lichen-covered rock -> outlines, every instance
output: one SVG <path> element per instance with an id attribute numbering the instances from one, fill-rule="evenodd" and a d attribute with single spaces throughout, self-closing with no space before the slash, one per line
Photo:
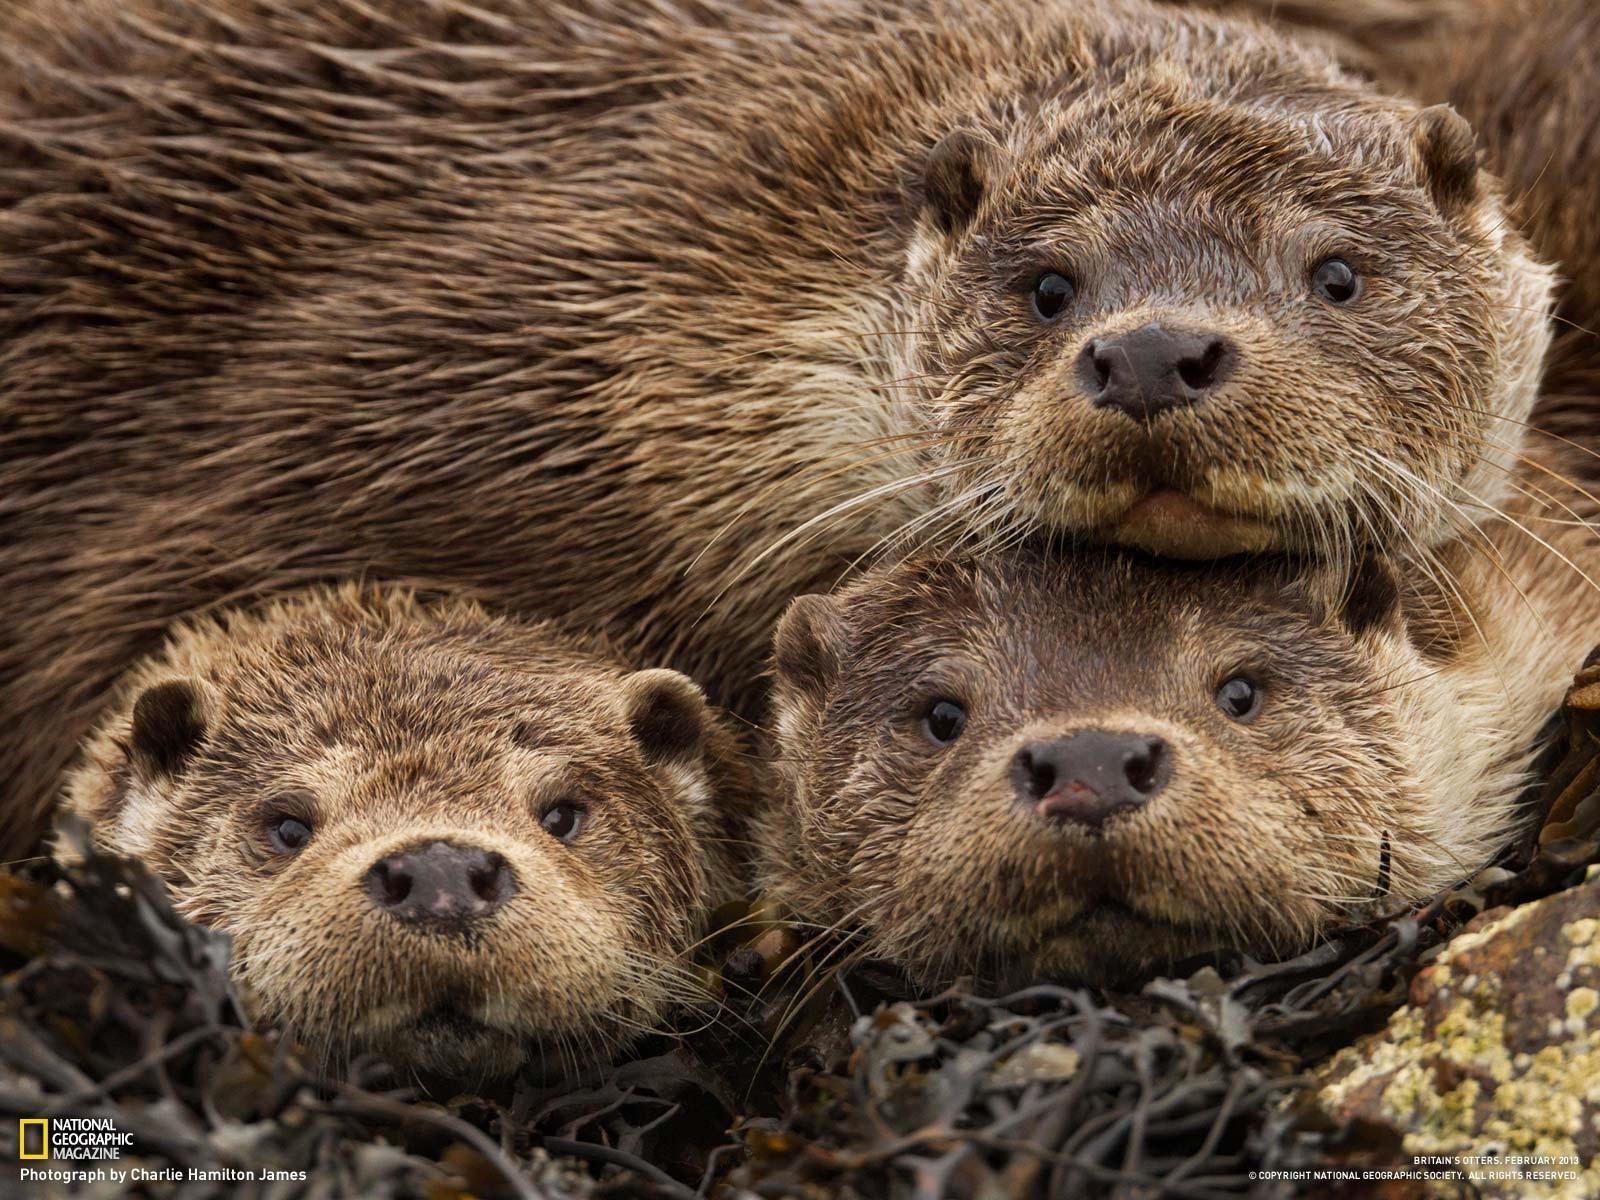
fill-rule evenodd
<path id="1" fill-rule="evenodd" d="M 1443 1159 L 1458 1159 L 1457 1169 L 1474 1173 L 1482 1195 L 1580 1199 L 1600 1195 L 1600 874 L 1593 872 L 1584 884 L 1517 907 L 1487 911 L 1446 946 L 1412 981 L 1408 1003 L 1392 1016 L 1386 1029 L 1335 1055 L 1321 1070 L 1317 1105 L 1341 1128 L 1394 1133 L 1383 1156 L 1390 1167 L 1395 1143 L 1437 1172 Z M 1438 1179 L 1385 1195 L 1460 1195 L 1460 1182 Z M 1362 1158 L 1358 1138 L 1350 1157 Z"/>

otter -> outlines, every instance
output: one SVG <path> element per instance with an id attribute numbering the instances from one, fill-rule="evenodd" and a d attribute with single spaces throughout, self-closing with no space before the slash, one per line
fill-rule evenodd
<path id="1" fill-rule="evenodd" d="M 855 952 L 896 962 L 928 987 L 968 974 L 1008 987 L 1042 976 L 1096 984 L 1127 984 L 1183 961 L 1234 949 L 1263 958 L 1302 951 L 1335 927 L 1415 905 L 1488 864 L 1509 842 L 1537 735 L 1600 633 L 1600 603 L 1551 571 L 1520 533 L 1495 522 L 1483 530 L 1493 544 L 1449 549 L 1456 580 L 1446 587 L 1397 575 L 1383 559 L 1365 559 L 1352 579 L 1270 559 L 1198 566 L 1144 559 L 1132 552 L 1028 548 L 983 557 L 926 556 L 876 570 L 834 595 L 797 598 L 775 636 L 774 759 L 786 782 L 762 826 L 763 878 L 771 901 L 809 927 L 841 931 Z M 1566 525 L 1555 545 L 1600 579 L 1600 554 L 1588 529 Z"/>
<path id="2" fill-rule="evenodd" d="M 575 1066 L 578 1055 L 607 1056 L 704 994 L 686 960 L 713 905 L 740 893 L 732 851 L 748 789 L 744 755 L 691 679 L 666 669 L 633 670 L 601 643 L 545 624 L 517 624 L 460 599 L 421 599 L 403 589 L 345 584 L 181 625 L 162 652 L 132 669 L 68 779 L 66 809 L 90 820 L 97 844 L 143 861 L 167 884 L 181 913 L 232 934 L 234 974 L 256 999 L 261 1015 L 330 1060 L 374 1050 L 402 1067 L 455 1077 L 504 1076 L 536 1054 L 547 1068 Z"/>
<path id="3" fill-rule="evenodd" d="M 748 715 L 760 705 L 759 666 L 782 606 L 891 544 L 966 549 L 1046 528 L 1193 556 L 1287 547 L 1346 558 L 1359 546 L 1436 545 L 1471 523 L 1470 499 L 1497 502 L 1538 382 L 1550 274 L 1515 231 L 1461 117 L 1381 94 L 1262 26 L 1124 0 L 755 4 L 305 3 L 301 0 L 27 0 L 8 9 L 0 92 L 0 581 L 8 609 L 0 666 L 3 848 L 20 852 L 39 832 L 63 765 L 115 679 L 175 622 L 223 605 L 366 574 L 608 631 L 631 656 L 681 669 Z"/>

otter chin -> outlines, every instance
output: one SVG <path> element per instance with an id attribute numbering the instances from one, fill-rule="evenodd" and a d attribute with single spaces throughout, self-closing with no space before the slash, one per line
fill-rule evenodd
<path id="1" fill-rule="evenodd" d="M 68 781 L 68 807 L 91 822 L 101 846 L 140 859 L 167 883 L 179 912 L 232 934 L 235 972 L 265 1022 L 280 1025 L 325 1061 L 367 1051 L 427 1075 L 482 1078 L 512 1073 L 529 1060 L 563 1068 L 604 1057 L 701 1000 L 684 965 L 711 908 L 739 885 L 731 857 L 743 762 L 695 683 L 673 670 L 632 669 L 598 641 L 497 617 L 468 601 L 419 599 L 403 589 L 352 586 L 315 590 L 178 628 L 163 651 L 132 671 Z"/>
<path id="2" fill-rule="evenodd" d="M 1091 851 L 1088 855 L 1069 855 L 1056 862 L 1059 872 L 1072 872 L 1081 884 L 1069 895 L 1037 911 L 1030 911 L 974 960 L 973 972 L 997 986 L 1024 986 L 1034 978 L 1083 981 L 1104 985 L 1132 983 L 1165 966 L 1205 954 L 1228 943 L 1227 931 L 1196 924 L 1196 914 L 1173 911 L 1159 894 L 1142 890 L 1123 891 L 1093 865 L 1098 856 Z"/>
<path id="3" fill-rule="evenodd" d="M 1448 588 L 1405 579 L 1371 555 L 1346 568 L 1270 558 L 1187 564 L 1109 548 L 1028 545 L 989 557 L 916 556 L 876 569 L 832 595 L 799 597 L 780 623 L 774 643 L 773 739 L 783 787 L 762 830 L 762 886 L 809 927 L 839 929 L 859 952 L 896 962 L 929 987 L 966 975 L 1010 985 L 1036 978 L 1118 985 L 1224 949 L 1272 958 L 1303 950 L 1333 928 L 1420 903 L 1493 859 L 1513 826 L 1533 740 L 1600 629 L 1600 615 L 1562 598 L 1571 590 L 1514 531 L 1496 525 L 1498 557 L 1463 550 Z M 1582 530 L 1562 533 L 1568 554 L 1594 559 Z"/>
<path id="4" fill-rule="evenodd" d="M 1277 526 L 1268 520 L 1221 510 L 1175 488 L 1159 488 L 1146 493 L 1122 514 L 1106 533 L 1107 540 L 1165 557 L 1189 560 L 1209 560 L 1237 554 L 1266 552 L 1278 546 L 1281 540 Z"/>
<path id="5" fill-rule="evenodd" d="M 403 1061 L 417 1071 L 438 1075 L 494 1077 L 505 1073 L 507 1063 L 520 1064 L 527 1056 L 530 1044 L 537 1044 L 536 1031 L 498 1028 L 477 1018 L 455 1000 L 445 1000 L 431 1006 L 412 1011 L 405 1019 L 379 1026 L 364 1022 L 357 1032 L 358 1040 L 371 1050 L 393 1061 Z"/>
<path id="6" fill-rule="evenodd" d="M 1058 927 L 1038 935 L 1030 947 L 1025 941 L 1022 951 L 1029 965 L 1023 970 L 998 958 L 990 968 L 997 983 L 1023 985 L 1031 973 L 1057 979 L 1090 981 L 1101 986 L 1130 986 L 1179 962 L 1199 958 L 1228 944 L 1227 932 L 1170 920 L 1149 914 L 1134 902 L 1103 895 L 1085 900 L 1071 918 Z"/>

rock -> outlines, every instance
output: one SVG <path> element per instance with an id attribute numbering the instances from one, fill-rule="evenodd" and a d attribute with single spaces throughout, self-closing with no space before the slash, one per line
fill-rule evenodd
<path id="1" fill-rule="evenodd" d="M 1485 1196 L 1527 1196 L 1550 1200 L 1600 1196 L 1600 873 L 1591 870 L 1586 882 L 1514 908 L 1485 911 L 1412 980 L 1408 1003 L 1393 1014 L 1385 1029 L 1336 1054 L 1318 1072 L 1317 1106 L 1335 1126 L 1353 1132 L 1334 1160 L 1377 1167 L 1408 1165 L 1413 1156 L 1428 1156 L 1424 1171 L 1464 1170 Z M 1411 1180 L 1382 1192 L 1387 1196 L 1461 1195 L 1459 1182 Z"/>

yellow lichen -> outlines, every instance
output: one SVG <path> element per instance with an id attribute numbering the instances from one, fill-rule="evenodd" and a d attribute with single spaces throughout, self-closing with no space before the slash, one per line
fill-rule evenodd
<path id="1" fill-rule="evenodd" d="M 1562 927 L 1562 935 L 1570 945 L 1565 964 L 1564 977 L 1570 982 L 1573 972 L 1584 967 L 1600 970 L 1600 936 L 1595 936 L 1600 928 L 1600 918 L 1583 918 Z"/>
<path id="2" fill-rule="evenodd" d="M 1444 967 L 1532 917 L 1535 910 L 1540 906 L 1536 904 L 1524 904 L 1478 930 L 1458 935 L 1442 950 L 1435 964 Z"/>
<path id="3" fill-rule="evenodd" d="M 1337 1109 L 1355 1092 L 1401 1068 L 1413 1055 L 1412 1047 L 1420 1036 L 1424 1024 L 1421 1011 L 1406 1005 L 1394 1013 L 1381 1040 L 1366 1043 L 1364 1048 L 1350 1047 L 1343 1049 L 1323 1068 L 1322 1077 L 1329 1080 L 1319 1093 L 1319 1103 L 1329 1110 Z"/>
<path id="4" fill-rule="evenodd" d="M 1329 1111 L 1376 1096 L 1383 1116 L 1401 1131 L 1407 1154 L 1472 1156 L 1495 1150 L 1507 1156 L 1549 1156 L 1552 1170 L 1577 1169 L 1577 1179 L 1484 1182 L 1497 1195 L 1537 1195 L 1543 1200 L 1573 1200 L 1600 1195 L 1600 1164 L 1572 1167 L 1600 1127 L 1600 1028 L 1589 1030 L 1588 1021 L 1600 1008 L 1600 990 L 1588 986 L 1572 989 L 1564 999 L 1566 1021 L 1551 1020 L 1552 1044 L 1513 1055 L 1506 1041 L 1506 1018 L 1499 977 L 1478 971 L 1474 989 L 1449 978 L 1448 965 L 1493 936 L 1530 917 L 1540 905 L 1526 905 L 1487 928 L 1459 939 L 1441 954 L 1433 969 L 1440 972 L 1430 1009 L 1444 1012 L 1430 1028 L 1425 1011 L 1407 1006 L 1394 1013 L 1383 1036 L 1341 1053 L 1325 1065 L 1319 1101 Z M 1568 947 L 1567 974 L 1582 966 L 1600 967 L 1600 919 L 1584 918 L 1561 928 Z M 1459 1081 L 1448 1091 L 1439 1091 L 1440 1077 Z M 1446 1062 L 1459 1070 L 1440 1072 Z"/>
<path id="5" fill-rule="evenodd" d="M 1600 932 L 1600 918 L 1581 918 L 1563 927 L 1562 933 L 1568 941 L 1576 945 L 1587 944 L 1593 941 L 1597 932 Z"/>
<path id="6" fill-rule="evenodd" d="M 1571 991 L 1566 998 L 1566 1011 L 1569 1021 L 1574 1020 L 1584 1023 L 1600 1004 L 1600 993 L 1589 987 L 1579 987 Z"/>
<path id="7" fill-rule="evenodd" d="M 1510 1055 L 1504 1040 L 1505 1015 L 1486 1004 L 1489 998 L 1487 990 L 1472 999 L 1457 999 L 1435 1028 L 1433 1057 L 1441 1057 L 1479 1072 L 1487 1072 L 1497 1083 L 1510 1078 L 1513 1069 Z"/>

